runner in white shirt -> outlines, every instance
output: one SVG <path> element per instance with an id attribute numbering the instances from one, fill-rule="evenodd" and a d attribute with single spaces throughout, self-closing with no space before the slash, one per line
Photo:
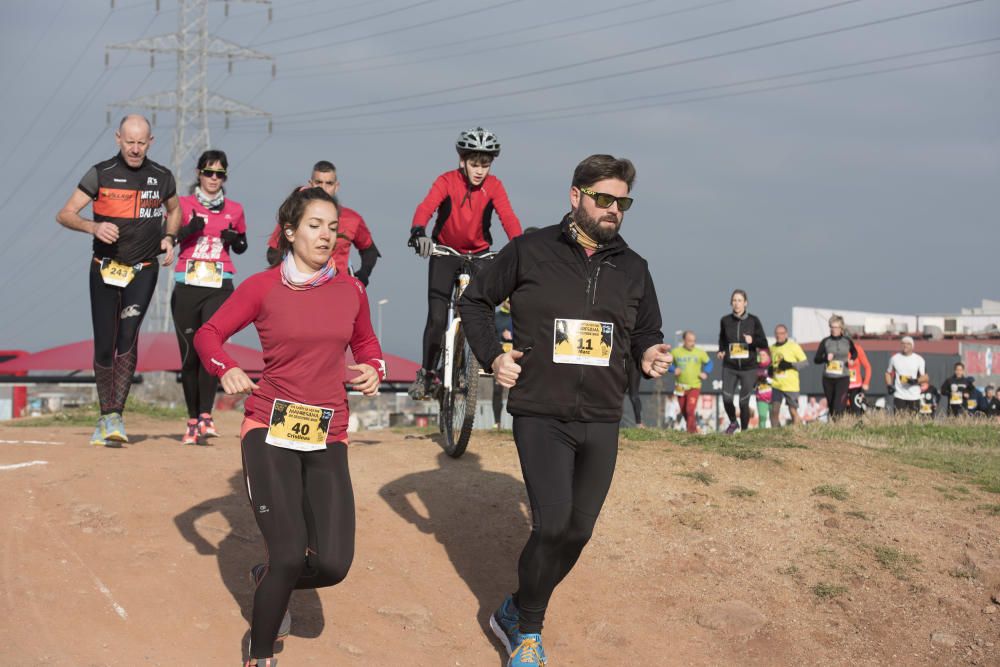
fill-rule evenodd
<path id="1" fill-rule="evenodd" d="M 919 408 L 921 394 L 920 383 L 926 376 L 926 368 L 924 359 L 914 352 L 914 341 L 912 337 L 906 336 L 901 339 L 902 351 L 892 356 L 885 377 L 886 384 L 893 396 L 893 403 L 895 410 L 917 412 Z"/>

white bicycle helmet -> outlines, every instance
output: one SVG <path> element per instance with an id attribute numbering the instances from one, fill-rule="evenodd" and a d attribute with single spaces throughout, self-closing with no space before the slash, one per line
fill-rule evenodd
<path id="1" fill-rule="evenodd" d="M 479 152 L 491 154 L 495 157 L 500 154 L 501 146 L 499 141 L 495 134 L 481 127 L 476 128 L 463 131 L 456 142 L 456 149 L 460 154 L 470 152 Z"/>

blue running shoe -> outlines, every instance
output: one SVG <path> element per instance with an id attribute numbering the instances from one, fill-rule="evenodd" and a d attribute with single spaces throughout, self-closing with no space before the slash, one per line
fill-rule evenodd
<path id="1" fill-rule="evenodd" d="M 525 634 L 517 633 L 516 638 L 517 644 L 507 663 L 507 667 L 545 667 L 546 663 L 546 658 L 544 650 L 542 646 L 542 639 L 540 634 Z"/>
<path id="2" fill-rule="evenodd" d="M 107 445 L 107 426 L 105 416 L 101 415 L 98 420 L 95 430 L 90 440 L 90 445 L 103 446 Z"/>
<path id="3" fill-rule="evenodd" d="M 121 413 L 111 413 L 105 416 L 107 433 L 106 438 L 110 446 L 121 446 L 117 444 L 111 445 L 112 442 L 117 443 L 127 443 L 128 439 Z"/>
<path id="4" fill-rule="evenodd" d="M 519 617 L 519 611 L 513 601 L 512 596 L 508 595 L 500 606 L 490 617 L 490 628 L 494 634 L 504 646 L 509 656 L 512 652 L 515 645 L 514 641 L 517 633 Z"/>

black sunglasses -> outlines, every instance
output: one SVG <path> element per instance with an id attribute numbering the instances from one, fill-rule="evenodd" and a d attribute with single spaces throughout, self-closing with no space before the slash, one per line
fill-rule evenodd
<path id="1" fill-rule="evenodd" d="M 610 207 L 613 203 L 617 202 L 618 208 L 621 212 L 627 211 L 631 206 L 634 200 L 629 197 L 616 197 L 610 194 L 596 192 L 587 188 L 580 187 L 579 191 L 593 198 L 598 208 L 606 209 Z"/>
<path id="2" fill-rule="evenodd" d="M 226 170 L 202 169 L 200 172 L 202 176 L 209 178 L 216 177 L 225 180 L 227 176 Z"/>

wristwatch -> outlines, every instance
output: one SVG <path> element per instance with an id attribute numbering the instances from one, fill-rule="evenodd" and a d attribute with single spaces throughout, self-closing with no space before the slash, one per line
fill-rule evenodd
<path id="1" fill-rule="evenodd" d="M 177 235 L 168 233 L 166 234 L 165 234 L 163 238 L 170 238 L 172 243 L 172 245 L 176 246 L 177 242 Z"/>

